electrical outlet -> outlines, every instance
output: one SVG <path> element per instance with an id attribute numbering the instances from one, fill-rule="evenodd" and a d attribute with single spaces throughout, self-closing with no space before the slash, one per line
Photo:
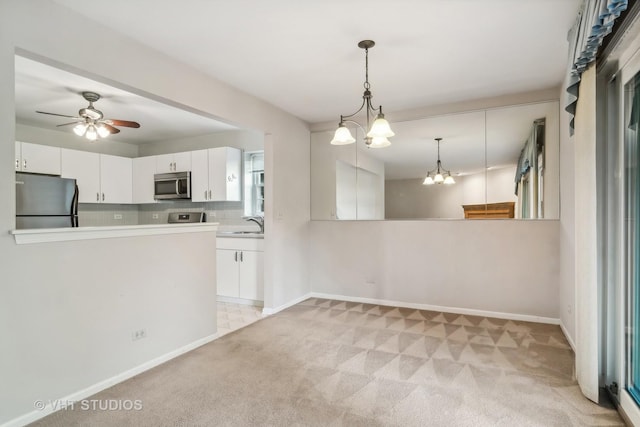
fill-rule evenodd
<path id="1" fill-rule="evenodd" d="M 117 220 L 121 220 L 123 218 L 122 215 L 123 214 L 114 214 L 114 219 Z"/>
<path id="2" fill-rule="evenodd" d="M 132 332 L 132 341 L 135 341 L 144 338 L 146 338 L 147 334 L 145 329 L 142 329 Z"/>
<path id="3" fill-rule="evenodd" d="M 159 219 L 159 214 L 155 213 L 153 214 L 152 215 L 152 219 Z"/>

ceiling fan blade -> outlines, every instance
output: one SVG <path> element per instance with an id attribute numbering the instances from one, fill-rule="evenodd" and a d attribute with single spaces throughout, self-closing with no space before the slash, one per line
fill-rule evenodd
<path id="1" fill-rule="evenodd" d="M 116 126 L 126 127 L 135 128 L 139 128 L 140 124 L 136 122 L 131 121 L 112 119 L 110 119 L 105 121 L 108 122 L 106 123 Z"/>
<path id="2" fill-rule="evenodd" d="M 107 123 L 102 123 L 103 125 L 111 134 L 115 134 L 120 132 L 120 130 Z"/>
<path id="3" fill-rule="evenodd" d="M 63 117 L 76 119 L 81 120 L 82 120 L 82 118 L 74 116 L 60 114 L 54 113 L 45 112 L 41 111 L 36 111 L 36 113 L 45 114 L 50 115 Z"/>
<path id="4" fill-rule="evenodd" d="M 73 122 L 72 122 L 56 125 L 56 127 L 59 127 L 71 125 L 79 123 L 83 123 L 79 121 L 75 121 Z"/>

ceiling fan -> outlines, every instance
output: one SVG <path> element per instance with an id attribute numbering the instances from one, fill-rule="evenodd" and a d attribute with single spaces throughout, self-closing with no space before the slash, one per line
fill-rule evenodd
<path id="1" fill-rule="evenodd" d="M 139 128 L 140 124 L 136 122 L 123 120 L 111 119 L 105 119 L 102 112 L 93 107 L 93 103 L 99 100 L 101 97 L 98 93 L 86 91 L 81 93 L 85 100 L 89 102 L 89 106 L 78 111 L 78 116 L 72 116 L 41 111 L 35 111 L 38 113 L 70 118 L 75 121 L 58 125 L 57 127 L 72 125 L 76 125 L 73 129 L 76 134 L 80 136 L 84 136 L 91 141 L 95 141 L 98 137 L 105 138 L 110 135 L 118 133 L 121 131 L 115 126 L 135 128 Z"/>

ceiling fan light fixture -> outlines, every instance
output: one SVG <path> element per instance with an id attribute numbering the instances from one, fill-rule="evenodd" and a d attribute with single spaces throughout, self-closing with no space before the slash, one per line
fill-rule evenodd
<path id="1" fill-rule="evenodd" d="M 119 126 L 134 128 L 140 128 L 140 124 L 133 121 L 110 119 L 105 119 L 102 112 L 94 107 L 93 103 L 99 100 L 101 97 L 98 93 L 85 91 L 81 93 L 84 99 L 89 102 L 89 106 L 78 110 L 78 116 L 73 116 L 62 114 L 40 111 L 35 111 L 37 113 L 69 118 L 75 121 L 58 125 L 55 127 L 74 125 L 73 132 L 77 135 L 86 138 L 91 141 L 95 141 L 99 138 L 105 138 L 109 136 L 120 132 Z"/>
<path id="2" fill-rule="evenodd" d="M 109 136 L 110 134 L 109 130 L 102 123 L 97 126 L 97 131 L 98 135 L 102 138 L 105 138 Z"/>
<path id="3" fill-rule="evenodd" d="M 355 142 L 355 140 L 351 134 L 349 130 L 344 124 L 343 122 L 340 122 L 339 127 L 336 129 L 333 140 L 331 142 L 332 145 L 347 145 Z"/>
<path id="4" fill-rule="evenodd" d="M 92 124 L 87 127 L 86 135 L 85 133 L 85 135 L 87 139 L 91 141 L 95 141 L 97 139 L 98 135 L 98 133 L 95 126 Z"/>
<path id="5" fill-rule="evenodd" d="M 73 127 L 73 129 L 74 133 L 79 136 L 84 136 L 84 135 L 87 130 L 87 125 L 84 123 L 80 123 Z"/>

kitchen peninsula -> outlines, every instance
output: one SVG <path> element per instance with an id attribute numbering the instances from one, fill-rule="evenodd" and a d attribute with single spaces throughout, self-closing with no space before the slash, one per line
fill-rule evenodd
<path id="1" fill-rule="evenodd" d="M 214 238 L 219 224 L 211 222 L 209 223 L 171 224 L 143 225 L 117 226 L 91 227 L 63 228 L 39 229 L 11 230 L 10 232 L 14 237 L 17 244 L 38 243 L 49 242 L 83 240 L 158 235 L 177 234 L 210 232 Z"/>

